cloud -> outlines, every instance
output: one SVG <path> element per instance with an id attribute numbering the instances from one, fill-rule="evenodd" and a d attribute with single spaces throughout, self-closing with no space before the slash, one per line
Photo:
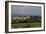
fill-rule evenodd
<path id="1" fill-rule="evenodd" d="M 27 15 L 32 16 L 30 15 L 35 16 L 40 16 L 41 14 L 41 6 L 22 6 L 12 5 L 11 8 L 11 14 L 15 15 L 13 14 L 17 15 L 24 16 L 22 15 L 29 16 Z"/>

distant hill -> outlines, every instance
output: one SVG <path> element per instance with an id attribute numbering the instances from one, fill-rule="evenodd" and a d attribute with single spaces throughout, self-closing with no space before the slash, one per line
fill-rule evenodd
<path id="1" fill-rule="evenodd" d="M 28 15 L 16 14 L 12 14 L 11 17 L 14 18 L 16 16 L 42 16 L 40 15 Z"/>

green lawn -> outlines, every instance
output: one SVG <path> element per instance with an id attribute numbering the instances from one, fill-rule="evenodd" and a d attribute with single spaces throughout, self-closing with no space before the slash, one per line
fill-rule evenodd
<path id="1" fill-rule="evenodd" d="M 12 28 L 30 28 L 41 27 L 41 23 L 36 23 L 38 22 L 34 23 L 24 23 L 12 24 Z"/>

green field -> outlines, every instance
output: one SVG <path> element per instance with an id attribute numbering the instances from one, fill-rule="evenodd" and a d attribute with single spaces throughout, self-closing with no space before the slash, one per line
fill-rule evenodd
<path id="1" fill-rule="evenodd" d="M 35 28 L 35 27 L 41 27 L 41 17 L 37 16 L 36 17 L 32 16 L 35 17 L 33 18 L 30 15 L 29 18 L 26 19 L 19 19 L 17 18 L 17 19 L 12 19 L 12 23 L 11 23 L 12 25 L 11 24 L 12 28 Z M 20 16 L 20 17 L 23 17 L 23 16 Z M 19 16 L 18 16 L 19 17 Z M 24 16 L 25 17 L 25 16 Z M 16 17 L 15 18 L 16 18 Z"/>
<path id="2" fill-rule="evenodd" d="M 12 24 L 12 28 L 32 28 L 37 27 L 41 27 L 41 23 L 19 23 L 17 24 Z"/>

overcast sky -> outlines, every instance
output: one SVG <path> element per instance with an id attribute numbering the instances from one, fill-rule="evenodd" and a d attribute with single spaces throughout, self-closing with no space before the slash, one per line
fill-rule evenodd
<path id="1" fill-rule="evenodd" d="M 11 5 L 11 13 L 12 15 L 16 15 L 20 16 L 18 15 L 23 16 L 23 15 L 28 16 L 29 14 L 29 16 L 33 15 L 31 16 L 40 16 L 41 14 L 41 7 L 39 6 L 21 6 L 15 5 Z"/>

